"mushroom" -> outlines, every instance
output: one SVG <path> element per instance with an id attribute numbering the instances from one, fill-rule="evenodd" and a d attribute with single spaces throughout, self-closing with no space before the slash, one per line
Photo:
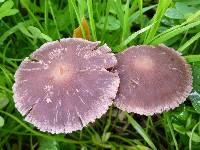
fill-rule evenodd
<path id="1" fill-rule="evenodd" d="M 132 112 L 143 115 L 152 115 L 156 113 L 160 113 L 167 110 L 172 109 L 176 107 L 185 100 L 191 91 L 192 87 L 192 80 L 191 71 L 190 67 L 182 56 L 177 52 L 173 49 L 167 47 L 163 45 L 155 46 L 151 46 L 144 45 L 140 46 L 134 46 L 127 49 L 123 52 L 116 55 L 118 63 L 115 69 L 118 71 L 120 79 L 120 84 L 118 92 L 114 104 L 119 108 L 123 110 L 128 112 Z"/>
<path id="2" fill-rule="evenodd" d="M 25 116 L 25 120 L 35 125 L 38 129 L 52 133 L 69 133 L 73 131 L 80 130 L 90 122 L 94 122 L 96 118 L 100 118 L 107 110 L 112 103 L 112 99 L 115 98 L 119 84 L 119 78 L 117 73 L 108 71 L 115 66 L 117 62 L 116 58 L 107 45 L 100 46 L 98 42 L 91 42 L 83 39 L 75 38 L 66 38 L 59 41 L 49 42 L 43 45 L 37 50 L 33 52 L 30 58 L 26 58 L 21 64 L 15 75 L 15 83 L 13 87 L 15 105 L 20 113 Z"/>

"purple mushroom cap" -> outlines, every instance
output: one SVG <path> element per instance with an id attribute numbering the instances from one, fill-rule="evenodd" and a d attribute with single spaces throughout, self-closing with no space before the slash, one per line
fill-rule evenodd
<path id="1" fill-rule="evenodd" d="M 192 88 L 192 78 L 191 71 L 190 67 L 185 60 L 179 53 L 174 50 L 163 45 L 155 46 L 156 47 L 150 46 L 145 45 L 143 46 L 134 46 L 127 49 L 123 52 L 116 55 L 118 62 L 116 68 L 119 74 L 120 80 L 120 84 L 116 99 L 114 103 L 119 108 L 123 110 L 128 112 L 132 112 L 143 115 L 152 115 L 156 113 L 160 113 L 166 110 L 172 109 L 176 107 L 181 103 L 185 101 Z"/>
<path id="2" fill-rule="evenodd" d="M 59 41 L 49 42 L 43 45 L 31 55 L 31 58 L 26 58 L 21 64 L 15 75 L 15 83 L 13 87 L 14 95 L 14 99 L 16 107 L 21 114 L 25 116 L 25 120 L 31 123 L 41 130 L 53 133 L 69 133 L 73 131 L 80 130 L 90 122 L 94 122 L 96 118 L 100 118 L 107 110 L 112 103 L 112 99 L 115 99 L 119 84 L 119 78 L 117 73 L 108 71 L 117 64 L 116 58 L 107 45 L 100 46 L 98 42 L 91 42 L 83 39 L 73 38 L 66 38 Z"/>

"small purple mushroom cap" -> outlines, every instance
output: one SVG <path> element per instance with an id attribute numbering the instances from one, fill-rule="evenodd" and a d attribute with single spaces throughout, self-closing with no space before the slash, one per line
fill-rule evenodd
<path id="1" fill-rule="evenodd" d="M 73 38 L 66 38 L 59 41 L 50 42 L 43 45 L 31 55 L 31 58 L 26 58 L 21 64 L 15 75 L 15 83 L 13 87 L 14 95 L 14 99 L 16 107 L 21 114 L 25 116 L 25 120 L 35 125 L 38 129 L 52 133 L 69 133 L 73 131 L 80 130 L 90 122 L 94 122 L 96 118 L 100 118 L 107 110 L 112 103 L 112 99 L 115 98 L 119 84 L 119 78 L 117 73 L 107 71 L 118 63 L 117 62 L 116 58 L 107 45 L 100 46 L 98 42 L 91 42 L 83 39 Z"/>
<path id="2" fill-rule="evenodd" d="M 156 47 L 150 46 L 145 45 L 143 46 L 134 46 L 127 49 L 123 52 L 116 55 L 118 62 L 116 68 L 119 74 L 120 80 L 120 84 L 116 99 L 114 103 L 119 108 L 123 110 L 128 112 L 132 112 L 143 115 L 152 115 L 156 113 L 160 113 L 166 110 L 172 109 L 176 107 L 181 103 L 185 101 L 192 88 L 192 78 L 191 71 L 190 67 L 185 60 L 179 53 L 174 50 L 163 45 L 155 46 Z"/>

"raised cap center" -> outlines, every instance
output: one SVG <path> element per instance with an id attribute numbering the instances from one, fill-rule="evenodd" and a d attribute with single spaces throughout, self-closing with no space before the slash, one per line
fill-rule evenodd
<path id="1" fill-rule="evenodd" d="M 73 72 L 72 67 L 68 65 L 64 65 L 60 64 L 56 66 L 55 67 L 52 72 L 53 79 L 58 82 L 69 80 L 72 76 Z"/>
<path id="2" fill-rule="evenodd" d="M 153 61 L 150 57 L 146 56 L 139 56 L 141 57 L 136 57 L 138 58 L 134 59 L 134 64 L 136 69 L 139 70 L 145 70 L 143 71 L 148 70 L 152 70 L 154 66 L 155 65 Z"/>

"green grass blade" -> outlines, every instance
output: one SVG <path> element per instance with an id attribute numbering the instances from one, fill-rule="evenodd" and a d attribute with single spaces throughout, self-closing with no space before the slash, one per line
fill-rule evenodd
<path id="1" fill-rule="evenodd" d="M 106 9 L 106 13 L 105 20 L 102 32 L 101 37 L 101 41 L 104 42 L 104 36 L 105 34 L 108 21 L 109 12 L 110 8 L 110 1 L 112 0 L 108 0 L 107 2 Z"/>
<path id="2" fill-rule="evenodd" d="M 177 50 L 180 52 L 182 52 L 193 43 L 200 38 L 200 32 L 199 32 L 190 39 L 183 45 Z"/>
<path id="3" fill-rule="evenodd" d="M 45 7 L 44 12 L 45 26 L 45 33 L 48 33 L 48 5 L 47 1 L 49 0 L 45 0 Z"/>
<path id="4" fill-rule="evenodd" d="M 9 36 L 14 33 L 18 30 L 18 25 L 15 26 L 11 28 L 5 32 L 0 36 L 0 44 L 4 44 L 3 43 L 7 38 Z"/>
<path id="5" fill-rule="evenodd" d="M 119 52 L 119 50 L 125 47 L 126 45 L 127 47 L 127 43 L 128 44 L 139 35 L 144 32 L 150 29 L 152 29 L 150 28 L 154 25 L 152 24 L 148 26 L 144 28 L 143 28 L 140 30 L 136 32 L 131 35 L 118 46 L 114 48 L 115 52 Z"/>
<path id="6" fill-rule="evenodd" d="M 200 121 L 193 127 L 190 138 L 189 139 L 189 150 L 192 150 L 192 141 L 193 135 L 195 131 L 196 128 L 200 125 Z"/>
<path id="7" fill-rule="evenodd" d="M 108 131 L 111 124 L 112 112 L 112 107 L 110 107 L 108 115 L 108 117 L 105 127 L 103 131 L 102 138 L 102 140 L 103 142 L 106 136 L 107 133 L 108 135 L 107 131 Z"/>
<path id="8" fill-rule="evenodd" d="M 196 62 L 200 61 L 200 55 L 186 55 L 188 56 L 184 56 L 184 57 L 189 63 Z"/>
<path id="9" fill-rule="evenodd" d="M 165 113 L 164 115 L 166 118 L 168 127 L 169 127 L 171 135 L 172 135 L 173 140 L 176 150 L 179 150 L 178 146 L 174 132 L 171 122 L 170 118 L 169 117 L 168 113 Z"/>
<path id="10" fill-rule="evenodd" d="M 126 138 L 125 138 L 116 134 L 117 135 L 111 135 L 111 137 L 121 140 L 131 145 L 132 146 L 137 146 L 130 140 L 132 139 Z"/>
<path id="11" fill-rule="evenodd" d="M 150 43 L 148 42 L 152 39 L 153 39 L 157 31 L 160 24 L 162 18 L 166 10 L 170 4 L 171 2 L 171 0 L 160 0 L 158 6 L 157 11 L 156 9 L 156 13 L 153 18 L 152 23 L 154 23 L 154 26 L 153 27 L 149 32 L 144 42 L 144 44 Z"/>
<path id="12" fill-rule="evenodd" d="M 4 49 L 2 55 L 3 59 L 3 63 L 5 66 L 6 53 L 8 49 L 8 48 L 12 41 L 10 40 L 9 40 Z"/>
<path id="13" fill-rule="evenodd" d="M 173 31 L 186 25 L 193 22 L 194 21 L 200 16 L 200 11 L 198 11 L 198 12 L 193 15 L 194 16 L 189 17 L 186 21 L 179 25 L 176 25 L 159 34 L 152 39 L 149 43 L 150 43 L 154 40 L 162 36 L 162 35 L 166 35 L 165 34 Z"/>
<path id="14" fill-rule="evenodd" d="M 140 10 L 135 12 L 129 17 L 129 24 L 133 23 L 140 15 L 141 14 Z M 144 7 L 142 10 L 142 14 L 151 9 L 155 8 L 157 5 L 151 5 L 153 6 Z"/>
<path id="15" fill-rule="evenodd" d="M 127 0 L 125 7 L 125 13 L 123 18 L 123 22 L 122 37 L 122 41 L 123 41 L 127 38 L 129 31 L 129 25 L 128 21 L 129 17 L 129 2 L 130 4 L 129 0 Z"/>
<path id="16" fill-rule="evenodd" d="M 73 8 L 71 0 L 68 0 L 68 4 L 70 17 L 70 21 L 72 26 L 72 30 L 76 29 L 75 28 L 74 14 Z M 73 34 L 73 33 L 72 32 L 72 34 Z"/>
<path id="17" fill-rule="evenodd" d="M 9 89 L 5 87 L 0 85 L 0 89 L 2 89 L 2 90 L 7 92 L 11 94 L 13 94 L 12 90 Z"/>
<path id="18" fill-rule="evenodd" d="M 132 128 L 136 128 L 135 129 L 143 138 L 153 150 L 154 150 L 158 149 L 156 147 L 153 143 L 149 137 L 140 125 L 127 113 L 126 112 L 127 119 L 128 117 L 128 122 L 134 127 Z"/>
<path id="19" fill-rule="evenodd" d="M 92 1 L 93 0 L 87 0 L 88 14 L 89 12 L 90 25 L 92 33 L 93 40 L 96 41 L 97 40 L 96 33 L 95 25 L 93 15 Z"/>
<path id="20" fill-rule="evenodd" d="M 5 76 L 10 87 L 12 87 L 12 82 L 13 78 L 14 78 L 10 72 L 11 71 L 9 71 L 2 65 L 0 65 L 0 70 L 2 70 L 2 71 Z"/>
<path id="21" fill-rule="evenodd" d="M 42 26 L 39 21 L 35 16 L 28 6 L 24 0 L 20 0 L 21 4 L 25 7 L 30 15 L 37 24 L 42 32 L 44 32 L 44 30 Z"/>
<path id="22" fill-rule="evenodd" d="M 81 18 L 78 12 L 79 12 L 77 7 L 74 2 L 74 0 L 70 0 L 74 9 L 74 11 L 75 11 L 78 22 L 81 29 L 82 34 L 84 39 L 86 39 L 86 35 L 85 31 L 83 27 Z"/>
<path id="23" fill-rule="evenodd" d="M 113 5 L 114 4 L 117 15 L 121 23 L 121 25 L 123 25 L 124 19 L 124 14 L 122 6 L 121 0 L 112 0 Z"/>
<path id="24" fill-rule="evenodd" d="M 186 20 L 186 23 L 188 23 L 199 20 L 200 12 L 200 10 L 198 11 L 193 15 Z"/>
<path id="25" fill-rule="evenodd" d="M 50 8 L 51 14 L 53 18 L 53 19 L 56 29 L 58 36 L 59 40 L 61 38 L 60 33 L 58 29 L 57 21 L 56 20 L 52 6 L 51 1 L 52 0 L 48 0 L 48 3 Z"/>
<path id="26" fill-rule="evenodd" d="M 18 68 L 17 64 L 16 64 L 9 59 L 7 57 L 6 59 L 4 55 L 0 53 L 0 59 L 1 57 L 4 61 L 5 59 L 5 63 L 6 62 L 14 68 L 16 68 L 14 69 Z"/>
<path id="27" fill-rule="evenodd" d="M 82 0 L 78 1 L 78 3 L 79 13 L 81 18 L 84 17 L 85 7 L 85 0 Z"/>
<path id="28" fill-rule="evenodd" d="M 64 138 L 57 136 L 52 136 L 45 133 L 46 134 L 42 133 L 41 133 L 32 129 L 27 125 L 20 120 L 18 118 L 11 114 L 7 112 L 0 110 L 0 114 L 1 113 L 9 117 L 14 120 L 22 126 L 28 131 L 32 133 L 36 136 L 38 136 L 52 140 L 54 140 L 67 143 L 72 143 L 76 144 L 87 143 L 87 141 L 78 141 L 70 139 Z"/>
<path id="29" fill-rule="evenodd" d="M 2 43 L 11 35 L 20 29 L 20 26 L 25 25 L 23 26 L 28 26 L 28 25 L 33 23 L 33 20 L 26 20 L 28 21 L 20 22 L 16 25 L 11 28 L 5 32 L 0 36 L 0 44 L 4 44 Z"/>
<path id="30" fill-rule="evenodd" d="M 200 25 L 200 21 L 196 21 L 196 22 L 191 23 L 187 25 L 177 28 L 174 30 L 170 32 L 168 32 L 165 34 L 155 39 L 151 42 L 150 43 L 150 44 L 155 45 L 162 43 L 175 36 L 181 33 L 182 33 L 187 30 L 196 26 Z"/>
<path id="31" fill-rule="evenodd" d="M 143 15 L 143 0 L 137 0 L 138 2 L 139 9 L 140 19 L 140 23 L 142 23 Z"/>

